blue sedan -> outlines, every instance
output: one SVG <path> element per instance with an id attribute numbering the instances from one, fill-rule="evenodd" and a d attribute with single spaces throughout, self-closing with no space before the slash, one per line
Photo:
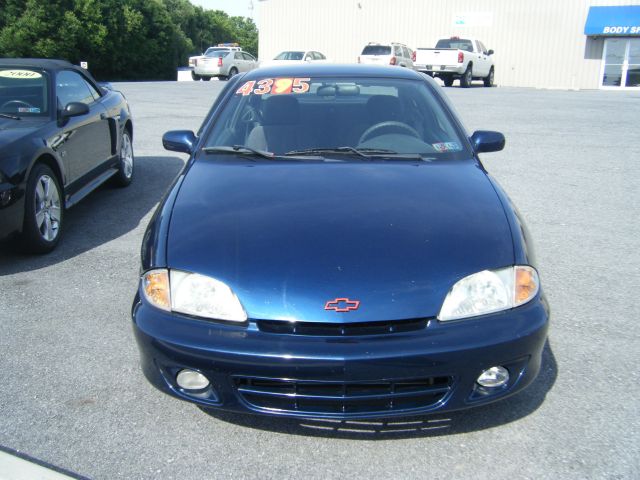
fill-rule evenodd
<path id="1" fill-rule="evenodd" d="M 88 72 L 65 61 L 42 59 L 0 59 L 0 237 L 19 236 L 21 246 L 32 252 L 45 253 L 54 249 L 62 237 L 65 209 L 75 204 L 108 179 L 118 186 L 128 186 L 133 179 L 134 161 L 132 144 L 133 126 L 129 105 L 122 94 L 97 84 Z"/>
<path id="2" fill-rule="evenodd" d="M 161 391 L 206 408 L 294 417 L 343 419 L 402 416 L 467 408 L 504 398 L 528 386 L 538 374 L 548 326 L 548 313 L 525 224 L 500 186 L 487 174 L 477 154 L 501 150 L 506 140 L 499 132 L 477 131 L 469 137 L 439 87 L 428 77 L 406 69 L 366 66 L 301 65 L 263 68 L 229 80 L 198 132 L 172 131 L 162 137 L 166 149 L 190 154 L 190 159 L 152 218 L 143 241 L 141 278 L 131 311 L 145 377 Z"/>

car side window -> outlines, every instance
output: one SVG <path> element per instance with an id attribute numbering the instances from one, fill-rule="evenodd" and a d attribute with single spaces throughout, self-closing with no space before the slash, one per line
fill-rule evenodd
<path id="1" fill-rule="evenodd" d="M 56 93 L 59 106 L 62 108 L 71 102 L 80 102 L 89 105 L 99 98 L 100 96 L 96 89 L 85 80 L 81 75 L 76 72 L 68 70 L 65 70 L 58 73 L 56 80 Z"/>
<path id="2" fill-rule="evenodd" d="M 400 47 L 398 46 L 394 46 L 394 55 L 397 56 L 402 56 L 402 52 Z"/>
<path id="3" fill-rule="evenodd" d="M 244 54 L 242 54 L 245 60 L 250 61 L 255 61 L 255 58 L 251 55 L 245 52 L 242 53 Z"/>
<path id="4" fill-rule="evenodd" d="M 243 60 L 243 57 L 241 52 L 235 52 L 234 57 L 237 60 Z"/>

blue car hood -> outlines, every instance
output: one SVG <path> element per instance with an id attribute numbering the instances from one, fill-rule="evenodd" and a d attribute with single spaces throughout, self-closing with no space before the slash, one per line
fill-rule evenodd
<path id="1" fill-rule="evenodd" d="M 502 205 L 487 176 L 474 161 L 444 163 L 408 162 L 348 162 L 344 163 L 211 161 L 203 159 L 194 163 L 186 175 L 175 202 L 168 235 L 167 260 L 169 267 L 203 274 L 222 280 L 234 290 L 250 318 L 332 322 L 355 322 L 435 317 L 448 291 L 457 280 L 474 272 L 513 264 L 514 255 L 512 238 Z M 358 309 L 343 313 L 324 309 L 327 302 L 339 298 L 360 302 Z"/>

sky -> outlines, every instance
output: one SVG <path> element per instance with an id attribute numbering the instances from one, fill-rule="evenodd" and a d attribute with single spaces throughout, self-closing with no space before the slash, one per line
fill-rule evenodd
<path id="1" fill-rule="evenodd" d="M 249 17 L 253 18 L 254 22 L 258 24 L 257 18 L 258 8 L 258 0 L 189 0 L 193 4 L 211 10 L 220 10 L 224 11 L 231 16 L 236 16 Z M 253 4 L 253 11 L 249 8 Z"/>

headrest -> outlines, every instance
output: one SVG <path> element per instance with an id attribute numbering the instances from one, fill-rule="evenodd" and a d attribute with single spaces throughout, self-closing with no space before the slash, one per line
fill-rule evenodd
<path id="1" fill-rule="evenodd" d="M 291 95 L 274 95 L 265 100 L 265 103 L 263 107 L 263 125 L 286 125 L 297 124 L 299 121 L 299 107 L 297 99 Z"/>
<path id="2" fill-rule="evenodd" d="M 376 122 L 391 120 L 397 120 L 401 118 L 401 106 L 397 97 L 386 95 L 374 95 L 367 102 L 367 111 L 370 119 Z"/>

